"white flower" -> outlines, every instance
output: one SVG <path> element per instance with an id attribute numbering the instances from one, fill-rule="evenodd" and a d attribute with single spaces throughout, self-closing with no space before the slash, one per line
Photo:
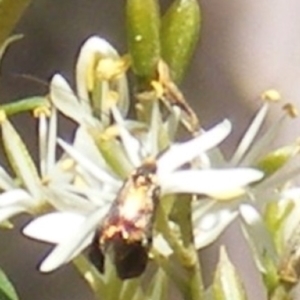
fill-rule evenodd
<path id="1" fill-rule="evenodd" d="M 0 186 L 3 191 L 0 196 L 0 222 L 1 222 L 19 213 L 26 212 L 32 214 L 36 214 L 44 212 L 52 207 L 65 207 L 67 204 L 65 198 L 67 196 L 78 199 L 66 191 L 66 188 L 70 183 L 74 176 L 70 164 L 70 159 L 56 161 L 57 116 L 56 111 L 53 107 L 50 112 L 47 107 L 37 108 L 35 112 L 38 119 L 38 141 L 39 157 L 38 166 L 35 166 L 34 160 L 32 159 L 26 146 L 12 124 L 7 120 L 6 116 L 2 113 L 1 118 L 2 139 L 8 160 L 17 178 L 12 178 L 2 167 L 0 170 Z"/>
<path id="2" fill-rule="evenodd" d="M 109 125 L 109 112 L 112 105 L 117 105 L 123 115 L 126 115 L 129 106 L 127 82 L 125 74 L 127 67 L 127 63 L 125 59 L 121 59 L 116 50 L 106 41 L 96 36 L 92 36 L 85 42 L 80 51 L 76 66 L 76 78 L 77 94 L 74 93 L 64 77 L 59 74 L 54 75 L 50 84 L 50 96 L 53 103 L 59 111 L 79 124 L 86 126 L 95 126 L 99 129 Z"/>
<path id="3" fill-rule="evenodd" d="M 157 155 L 157 140 L 150 146 L 144 147 L 143 143 L 132 136 L 126 129 L 121 115 L 115 107 L 112 111 L 118 126 L 121 141 L 120 145 L 124 150 L 132 166 L 131 172 L 142 165 L 144 160 L 149 156 L 156 155 L 156 162 L 157 170 L 154 174 L 157 178 L 157 183 L 161 190 L 161 197 L 167 194 L 180 193 L 187 193 L 211 196 L 222 194 L 241 193 L 248 184 L 259 180 L 263 177 L 263 173 L 257 170 L 249 168 L 231 169 L 202 169 L 192 168 L 182 169 L 181 167 L 190 162 L 218 144 L 230 133 L 231 127 L 230 122 L 226 120 L 204 133 L 186 142 L 172 145 L 163 154 Z M 91 153 L 87 157 L 84 150 L 76 149 L 59 139 L 59 143 L 63 148 L 78 164 L 85 174 L 86 181 L 91 182 L 96 179 L 101 189 L 102 197 L 97 204 L 98 208 L 88 215 L 74 214 L 67 212 L 60 212 L 46 215 L 36 219 L 24 228 L 24 234 L 30 237 L 44 241 L 58 244 L 50 254 L 42 263 L 40 269 L 44 272 L 50 271 L 69 261 L 84 249 L 91 242 L 96 230 L 119 192 L 123 183 L 110 170 L 103 166 L 103 159 L 99 163 Z M 53 232 L 63 223 L 64 228 L 58 236 Z M 90 148 L 90 142 L 87 137 L 84 143 L 86 148 Z M 148 135 L 154 135 L 151 129 Z M 154 242 L 159 247 L 163 244 Z M 150 148 L 153 152 L 147 153 Z M 145 141 L 149 140 L 146 136 Z"/>
<path id="4" fill-rule="evenodd" d="M 261 181 L 247 187 L 246 192 L 239 195 L 224 195 L 201 201 L 194 202 L 193 214 L 195 242 L 198 249 L 206 246 L 216 240 L 223 231 L 233 220 L 240 216 L 242 223 L 242 228 L 248 240 L 255 249 L 255 256 L 259 269 L 263 271 L 263 259 L 267 252 L 271 260 L 276 261 L 276 253 L 273 241 L 271 235 L 266 228 L 262 220 L 261 213 L 264 212 L 266 205 L 269 201 L 280 201 L 280 195 L 277 191 L 300 171 L 288 170 L 290 166 L 289 159 L 299 152 L 299 144 L 295 143 L 288 147 L 288 155 L 282 166 L 277 170 L 273 171 Z M 245 133 L 232 157 L 229 161 L 225 160 L 222 154 L 218 149 L 214 149 L 209 153 L 210 161 L 212 166 L 220 165 L 226 167 L 250 167 L 257 166 L 262 159 L 269 153 L 270 149 L 268 149 L 272 143 L 280 127 L 288 114 L 284 114 L 278 121 L 274 121 L 264 134 L 257 138 L 270 106 L 270 102 L 266 101 L 258 112 Z"/>

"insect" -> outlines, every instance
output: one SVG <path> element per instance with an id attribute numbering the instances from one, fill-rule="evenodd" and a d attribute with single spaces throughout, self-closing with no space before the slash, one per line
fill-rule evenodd
<path id="1" fill-rule="evenodd" d="M 148 259 L 148 252 L 152 242 L 152 227 L 160 193 L 160 189 L 156 179 L 156 164 L 154 159 L 147 159 L 141 166 L 134 170 L 124 183 L 107 215 L 101 223 L 93 241 L 90 253 L 91 260 L 100 271 L 104 272 L 104 260 L 106 253 L 110 252 L 118 275 L 122 279 L 127 279 L 136 277 L 142 274 L 146 267 Z"/>

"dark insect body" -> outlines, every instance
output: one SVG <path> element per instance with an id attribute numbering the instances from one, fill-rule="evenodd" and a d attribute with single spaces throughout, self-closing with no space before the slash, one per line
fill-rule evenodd
<path id="1" fill-rule="evenodd" d="M 156 176 L 156 165 L 155 161 L 151 159 L 146 161 L 139 167 L 133 171 L 129 178 L 125 181 L 108 213 L 102 222 L 95 236 L 90 253 L 90 258 L 98 269 L 103 273 L 104 267 L 105 256 L 107 252 L 112 253 L 113 260 L 118 276 L 122 279 L 127 279 L 139 276 L 144 272 L 148 261 L 148 252 L 152 242 L 152 233 L 153 221 L 160 193 L 160 189 L 157 183 Z"/>

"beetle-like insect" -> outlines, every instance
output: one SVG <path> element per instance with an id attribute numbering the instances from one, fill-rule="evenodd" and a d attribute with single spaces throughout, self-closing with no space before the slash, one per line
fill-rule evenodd
<path id="1" fill-rule="evenodd" d="M 148 259 L 148 252 L 152 242 L 152 233 L 153 221 L 160 193 L 160 188 L 157 182 L 156 175 L 156 162 L 152 159 L 147 159 L 141 166 L 134 170 L 127 180 L 125 181 L 108 213 L 101 224 L 95 236 L 90 253 L 90 258 L 97 268 L 102 272 L 104 271 L 104 263 L 105 253 L 112 250 L 113 260 L 118 276 L 122 279 L 127 279 L 136 277 L 142 274 L 146 267 Z"/>

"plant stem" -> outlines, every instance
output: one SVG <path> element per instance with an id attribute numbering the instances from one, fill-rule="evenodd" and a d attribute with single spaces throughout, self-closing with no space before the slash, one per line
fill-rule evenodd
<path id="1" fill-rule="evenodd" d="M 86 281 L 95 295 L 97 299 L 100 299 L 100 296 L 104 293 L 106 286 L 105 282 L 103 277 L 91 263 L 86 259 L 84 255 L 80 255 L 77 257 L 72 261 L 77 270 L 82 276 Z"/>
<path id="2" fill-rule="evenodd" d="M 17 114 L 22 112 L 31 111 L 38 107 L 42 106 L 49 105 L 49 103 L 46 97 L 36 96 L 37 97 L 32 97 L 17 101 L 6 104 L 0 105 L 0 110 L 2 110 L 9 116 Z"/>

